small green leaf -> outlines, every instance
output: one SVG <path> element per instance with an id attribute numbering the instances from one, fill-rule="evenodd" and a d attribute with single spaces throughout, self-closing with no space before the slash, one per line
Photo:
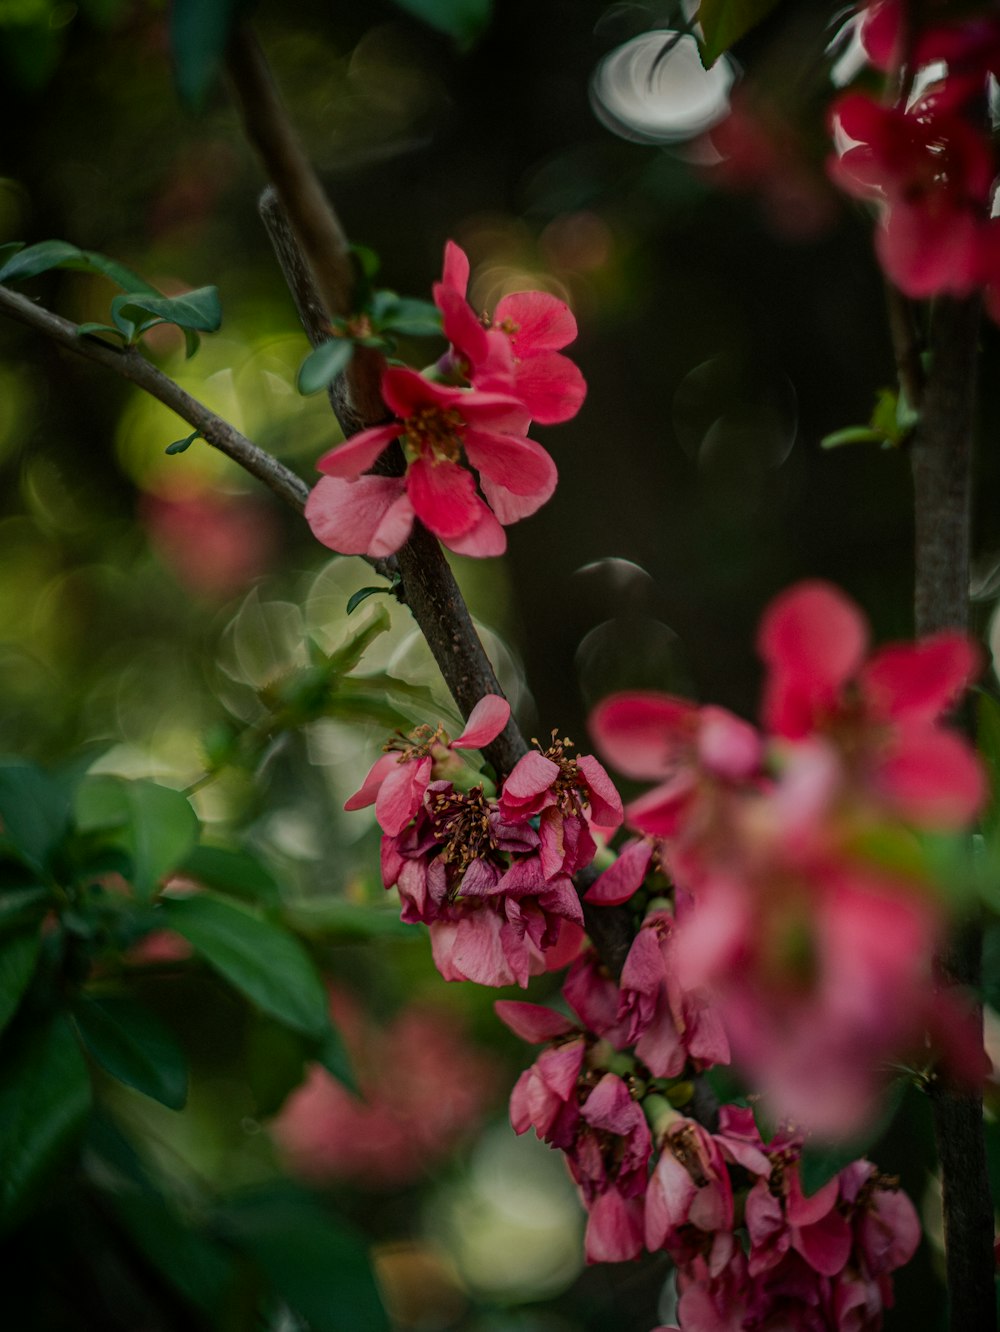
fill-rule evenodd
<path id="1" fill-rule="evenodd" d="M 267 868 L 253 855 L 247 851 L 203 845 L 195 848 L 178 868 L 180 873 L 207 887 L 254 902 L 260 902 L 270 906 L 278 905 L 280 898 L 279 886 Z"/>
<path id="2" fill-rule="evenodd" d="M 380 259 L 377 253 L 370 248 L 359 244 L 353 244 L 348 248 L 362 276 L 369 281 L 375 277 L 380 267 Z"/>
<path id="3" fill-rule="evenodd" d="M 69 243 L 57 240 L 48 240 L 23 248 L 7 259 L 0 271 L 0 284 L 24 280 L 65 264 L 67 260 L 80 260 L 82 253 L 79 248 Z"/>
<path id="4" fill-rule="evenodd" d="M 140 292 L 127 292 L 115 297 L 111 307 L 112 321 L 120 328 L 130 323 L 137 327 L 139 322 L 135 313 L 153 315 L 159 321 L 176 325 L 183 329 L 210 332 L 216 332 L 221 324 L 222 316 L 217 287 L 207 286 L 175 296 L 165 296 Z"/>
<path id="5" fill-rule="evenodd" d="M 187 450 L 190 446 L 202 433 L 197 429 L 188 436 L 182 439 L 175 441 L 166 447 L 165 453 L 169 455 L 173 455 L 181 453 Z"/>
<path id="6" fill-rule="evenodd" d="M 42 1023 L 17 1023 L 4 1038 L 5 1071 L 0 1086 L 0 1230 L 19 1219 L 68 1150 L 83 1125 L 91 1103 L 91 1089 L 87 1066 L 67 1017 L 57 1013 Z"/>
<path id="7" fill-rule="evenodd" d="M 828 434 L 821 439 L 821 447 L 825 449 L 832 449 L 847 445 L 873 443 L 880 444 L 884 442 L 884 435 L 878 431 L 866 426 L 845 428 Z"/>
<path id="8" fill-rule="evenodd" d="M 108 1203 L 120 1217 L 124 1227 L 141 1254 L 188 1300 L 211 1316 L 208 1322 L 201 1319 L 186 1321 L 186 1327 L 234 1325 L 219 1316 L 227 1294 L 236 1284 L 233 1256 L 218 1243 L 205 1236 L 157 1195 L 119 1190 L 107 1195 Z"/>
<path id="9" fill-rule="evenodd" d="M 51 856 L 67 831 L 69 820 L 69 802 L 59 783 L 35 765 L 16 761 L 0 762 L 0 848 L 9 847 L 24 864 L 39 874 L 47 872 Z"/>
<path id="10" fill-rule="evenodd" d="M 50 904 L 50 892 L 42 886 L 20 886 L 0 889 L 0 932 L 11 930 L 18 930 L 29 924 L 36 924 L 40 922 Z"/>
<path id="11" fill-rule="evenodd" d="M 391 586 L 366 586 L 353 593 L 346 604 L 346 613 L 349 615 L 371 595 L 388 593 L 392 591 Z"/>
<path id="12" fill-rule="evenodd" d="M 368 905 L 325 897 L 314 906 L 311 902 L 294 909 L 294 917 L 303 930 L 342 935 L 348 938 L 365 939 L 385 937 L 413 939 L 417 937 L 411 925 L 401 920 L 397 906 Z"/>
<path id="13" fill-rule="evenodd" d="M 492 0 L 394 0 L 398 7 L 435 29 L 451 37 L 462 47 L 468 47 L 482 35 L 492 18 Z"/>
<path id="14" fill-rule="evenodd" d="M 714 64 L 720 55 L 731 47 L 744 35 L 763 20 L 777 4 L 779 0 L 701 0 L 696 17 L 703 31 L 703 62 L 707 68 Z"/>
<path id="15" fill-rule="evenodd" d="M 312 1332 L 389 1332 L 389 1323 L 380 1301 L 369 1263 L 367 1243 L 362 1235 L 331 1216 L 311 1195 L 288 1186 L 276 1186 L 234 1198 L 217 1212 L 213 1222 L 220 1235 L 255 1261 L 280 1297 L 307 1322 Z"/>
<path id="16" fill-rule="evenodd" d="M 298 391 L 304 395 L 314 394 L 326 388 L 348 365 L 353 355 L 354 345 L 348 338 L 335 338 L 320 344 L 303 361 L 298 372 L 297 383 Z"/>
<path id="17" fill-rule="evenodd" d="M 416 299 L 402 298 L 391 292 L 381 291 L 376 293 L 372 305 L 372 317 L 377 327 L 404 336 L 439 336 L 442 332 L 442 318 L 439 310 L 431 303 Z"/>
<path id="18" fill-rule="evenodd" d="M 22 930 L 0 936 L 0 1030 L 4 1029 L 16 1011 L 34 973 L 41 945 L 40 930 L 36 927 L 30 930 Z"/>
<path id="19" fill-rule="evenodd" d="M 247 7 L 246 0 L 173 0 L 170 21 L 170 36 L 174 65 L 175 80 L 181 100 L 191 109 L 201 109 L 219 71 L 231 32 L 240 13 Z"/>
<path id="20" fill-rule="evenodd" d="M 166 925 L 185 937 L 202 958 L 258 1008 L 295 1029 L 319 1037 L 324 1035 L 329 1023 L 325 991 L 313 963 L 298 940 L 282 928 L 260 918 L 229 901 L 205 894 L 186 898 L 167 898 L 160 903 Z"/>
<path id="21" fill-rule="evenodd" d="M 77 326 L 76 332 L 78 336 L 99 337 L 103 335 L 110 335 L 120 340 L 125 336 L 120 328 L 98 322 L 87 322 Z"/>
<path id="22" fill-rule="evenodd" d="M 172 1034 L 156 1016 L 132 1000 L 118 997 L 92 998 L 80 997 L 73 1006 L 73 1015 L 83 1043 L 90 1054 L 112 1077 L 175 1110 L 181 1109 L 186 1102 L 188 1081 L 187 1062 L 183 1052 Z"/>
<path id="23" fill-rule="evenodd" d="M 25 248 L 25 242 L 8 242 L 0 246 L 0 270 L 4 266 L 11 257 Z"/>

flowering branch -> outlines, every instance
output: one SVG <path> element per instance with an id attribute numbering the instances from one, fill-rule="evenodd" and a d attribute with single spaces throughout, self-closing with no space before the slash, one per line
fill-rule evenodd
<path id="1" fill-rule="evenodd" d="M 188 393 L 134 349 L 115 347 L 96 338 L 82 335 L 76 324 L 35 304 L 24 296 L 0 284 L 0 311 L 49 338 L 63 348 L 103 366 L 156 398 L 196 430 L 205 441 L 229 457 L 262 482 L 285 502 L 301 512 L 309 493 L 308 485 L 271 454 L 262 449 Z"/>

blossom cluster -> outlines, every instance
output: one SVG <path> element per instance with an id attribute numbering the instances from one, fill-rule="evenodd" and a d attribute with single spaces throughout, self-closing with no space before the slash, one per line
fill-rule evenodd
<path id="1" fill-rule="evenodd" d="M 985 793 L 984 775 L 969 745 L 941 720 L 978 668 L 976 647 L 960 633 L 941 633 L 914 645 L 890 645 L 867 658 L 867 627 L 858 609 L 829 584 L 807 581 L 780 595 L 764 615 L 758 645 L 767 668 L 761 732 L 724 710 L 654 693 L 620 694 L 602 702 L 591 717 L 592 734 L 602 755 L 624 775 L 659 783 L 626 807 L 626 821 L 638 835 L 587 895 L 592 902 L 626 902 L 645 880 L 654 853 L 673 884 L 672 944 L 676 986 L 709 992 L 736 1056 L 775 1119 L 788 1118 L 826 1135 L 842 1136 L 863 1128 L 873 1118 L 889 1067 L 911 1059 L 927 1064 L 926 1033 L 946 1034 L 944 1053 L 970 1077 L 978 1076 L 981 1054 L 953 998 L 934 990 L 932 965 L 949 913 L 921 850 L 921 835 L 964 830 L 979 809 Z"/>
<path id="2" fill-rule="evenodd" d="M 480 749 L 494 740 L 509 720 L 510 708 L 506 700 L 489 694 L 473 709 L 463 734 L 450 741 L 440 728 L 419 727 L 410 737 L 393 739 L 345 808 L 354 809 L 373 804 L 382 833 L 381 866 L 384 885 L 399 890 L 403 920 L 427 924 L 436 966 L 446 980 L 471 980 L 489 986 L 526 985 L 530 975 L 565 965 L 579 949 L 584 919 L 572 876 L 591 864 L 597 849 L 591 825 L 614 831 L 622 822 L 622 800 L 601 764 L 592 755 L 568 756 L 568 741 L 555 737 L 546 749 L 529 752 L 515 765 L 497 796 L 487 795 L 483 781 L 470 785 L 471 771 L 455 751 Z"/>
<path id="3" fill-rule="evenodd" d="M 541 1139 L 562 1150 L 588 1213 L 585 1244 L 588 1261 L 622 1261 L 665 1249 L 677 1270 L 678 1316 L 683 1332 L 729 1332 L 777 1325 L 806 1332 L 878 1329 L 883 1309 L 892 1306 L 891 1272 L 909 1260 L 919 1241 L 919 1223 L 912 1204 L 893 1179 L 883 1177 L 869 1161 L 859 1158 L 807 1195 L 801 1178 L 802 1136 L 784 1128 L 765 1144 L 749 1108 L 722 1106 L 716 1133 L 673 1109 L 643 1064 L 615 1054 L 607 1032 L 602 1039 L 542 1005 L 498 1000 L 497 1013 L 519 1036 L 547 1047 L 518 1081 L 511 1098 L 511 1121 L 517 1133 L 533 1128 Z M 567 1000 L 579 1012 L 567 986 Z"/>
<path id="4" fill-rule="evenodd" d="M 915 13 L 905 0 L 870 0 L 860 16 L 860 39 L 871 67 L 889 75 L 891 103 L 854 90 L 835 100 L 830 115 L 838 154 L 830 168 L 835 182 L 854 197 L 877 201 L 881 216 L 875 243 L 879 260 L 888 277 L 908 296 L 922 299 L 942 292 L 963 297 L 981 288 L 990 314 L 1000 320 L 1000 223 L 992 216 L 993 190 L 998 165 L 985 114 L 990 89 L 1000 74 L 1000 19 L 993 13 L 953 16 L 930 4 L 920 12 L 926 21 L 914 31 Z"/>
<path id="5" fill-rule="evenodd" d="M 446 245 L 443 276 L 433 291 L 450 347 L 429 375 L 398 365 L 384 371 L 381 394 L 395 421 L 363 430 L 322 456 L 317 466 L 324 474 L 307 501 L 306 516 L 317 539 L 336 551 L 384 559 L 405 544 L 417 519 L 455 553 L 481 557 L 501 555 L 506 547 L 505 527 L 533 513 L 552 496 L 558 476 L 548 451 L 526 434 L 532 420 L 545 425 L 571 420 L 582 404 L 587 387 L 579 370 L 560 350 L 576 338 L 576 321 L 566 304 L 547 292 L 529 291 L 504 296 L 491 317 L 478 318 L 466 298 L 470 267 L 465 253 L 451 240 Z M 370 473 L 387 446 L 399 439 L 407 464 L 402 476 Z"/>

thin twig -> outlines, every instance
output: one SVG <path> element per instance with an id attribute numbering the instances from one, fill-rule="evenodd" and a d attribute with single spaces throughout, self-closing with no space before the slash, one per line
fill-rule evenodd
<path id="1" fill-rule="evenodd" d="M 924 391 L 924 375 L 920 354 L 920 345 L 913 305 L 893 284 L 887 281 L 885 290 L 889 325 L 899 385 L 912 411 L 919 411 Z"/>
<path id="2" fill-rule="evenodd" d="M 69 351 L 101 365 L 147 392 L 173 411 L 212 445 L 261 481 L 285 502 L 301 512 L 309 493 L 308 486 L 284 465 L 198 401 L 132 348 L 118 348 L 96 338 L 80 335 L 76 324 L 35 304 L 23 295 L 0 285 L 0 311 L 39 332 Z"/>

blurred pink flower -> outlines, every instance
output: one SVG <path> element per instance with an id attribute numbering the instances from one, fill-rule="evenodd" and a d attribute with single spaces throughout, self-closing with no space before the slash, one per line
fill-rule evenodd
<path id="1" fill-rule="evenodd" d="M 254 498 L 204 490 L 170 495 L 145 494 L 139 504 L 139 515 L 154 550 L 183 585 L 192 592 L 211 599 L 224 599 L 242 590 L 268 569 L 276 552 L 279 537 L 271 510 Z"/>
<path id="2" fill-rule="evenodd" d="M 479 320 L 466 299 L 470 268 L 466 254 L 453 240 L 446 244 L 442 280 L 433 287 L 434 300 L 443 314 L 444 333 L 453 347 L 449 368 L 454 367 L 478 389 L 508 394 L 520 400 L 533 419 L 546 426 L 567 421 L 577 414 L 585 398 L 586 384 L 577 366 L 560 351 L 577 337 L 577 323 L 566 304 L 546 292 L 530 291 L 503 296 L 491 320 Z"/>
<path id="3" fill-rule="evenodd" d="M 416 1007 L 405 1008 L 386 1026 L 377 1026 L 353 999 L 338 991 L 330 1000 L 334 1018 L 348 1045 L 364 1098 L 357 1099 L 319 1065 L 312 1065 L 304 1084 L 291 1094 L 270 1129 L 289 1170 L 316 1183 L 353 1182 L 362 1187 L 392 1189 L 411 1184 L 448 1157 L 474 1134 L 498 1091 L 499 1078 L 495 1061 L 468 1043 L 454 1014 Z"/>
<path id="4" fill-rule="evenodd" d="M 315 486 L 306 505 L 306 516 L 318 540 L 341 553 L 386 557 L 407 541 L 415 517 L 455 553 L 477 556 L 499 555 L 507 548 L 503 526 L 534 513 L 553 493 L 557 478 L 555 466 L 544 448 L 524 435 L 531 418 L 519 400 L 507 395 L 435 385 L 411 369 L 392 367 L 382 374 L 382 395 L 398 421 L 363 430 L 321 457 L 317 468 L 327 474 Z M 403 477 L 365 476 L 390 442 L 401 437 L 410 461 Z M 477 494 L 476 477 L 461 463 L 462 453 L 477 473 L 484 500 Z"/>

